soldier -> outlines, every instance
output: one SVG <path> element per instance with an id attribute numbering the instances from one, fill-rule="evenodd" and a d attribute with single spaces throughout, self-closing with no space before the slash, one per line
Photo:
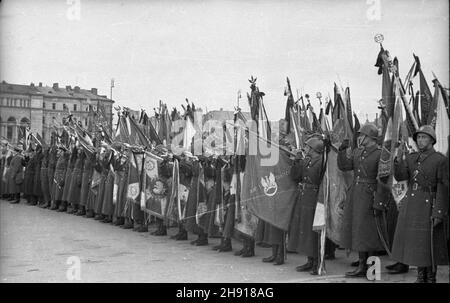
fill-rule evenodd
<path id="1" fill-rule="evenodd" d="M 49 148 L 45 148 L 43 152 L 43 156 L 42 158 L 40 174 L 41 174 L 41 179 L 40 177 L 42 192 L 43 196 L 41 205 L 40 206 L 41 208 L 45 208 L 49 207 L 51 199 L 50 194 L 50 190 L 48 176 L 48 169 L 50 150 Z"/>
<path id="2" fill-rule="evenodd" d="M 4 146 L 2 143 L 1 147 L 0 162 L 0 199 L 5 198 L 6 198 L 6 181 L 5 176 L 7 168 L 7 159 L 9 155 L 8 153 L 9 153 L 7 149 L 6 144 Z"/>
<path id="3" fill-rule="evenodd" d="M 301 266 L 296 267 L 296 270 L 300 272 L 310 271 L 312 275 L 318 275 L 319 245 L 319 234 L 313 230 L 313 223 L 319 189 L 322 178 L 324 145 L 323 140 L 316 137 L 312 137 L 305 142 L 305 150 L 306 158 L 297 160 L 291 170 L 291 176 L 294 181 L 299 184 L 299 194 L 295 206 L 293 216 L 291 220 L 289 232 L 288 250 L 297 252 L 307 256 L 307 263 Z"/>
<path id="4" fill-rule="evenodd" d="M 119 160 L 119 165 L 116 172 L 115 184 L 117 184 L 118 190 L 117 188 L 116 204 L 114 210 L 114 216 L 116 220 L 113 225 L 122 226 L 125 224 L 125 220 L 124 209 L 126 201 L 128 183 L 128 179 L 129 163 L 128 158 L 125 154 L 121 153 Z"/>
<path id="5" fill-rule="evenodd" d="M 53 181 L 52 180 L 53 188 L 53 197 L 51 210 L 59 210 L 59 208 L 62 203 L 62 199 L 65 183 L 65 175 L 69 160 L 70 156 L 70 152 L 62 145 L 58 147 L 57 158 L 58 159 L 56 163 Z"/>
<path id="6" fill-rule="evenodd" d="M 445 230 L 448 218 L 448 187 L 445 183 L 442 167 L 446 167 L 446 157 L 440 153 L 435 151 L 433 146 L 436 142 L 436 137 L 433 127 L 426 125 L 421 127 L 413 136 L 419 150 L 405 156 L 402 144 L 394 162 L 395 178 L 400 181 L 408 180 L 408 191 L 403 205 L 400 210 L 393 245 L 392 258 L 396 261 L 418 267 L 417 283 L 436 283 L 437 265 L 448 265 L 448 256 Z"/>
<path id="7" fill-rule="evenodd" d="M 111 150 L 106 150 L 103 146 L 100 154 L 97 165 L 98 171 L 100 172 L 100 176 L 98 188 L 97 195 L 95 202 L 94 210 L 95 214 L 95 220 L 103 221 L 105 218 L 102 213 L 103 200 L 105 192 L 105 186 L 106 178 L 108 174 L 109 170 L 109 165 L 112 154 Z"/>
<path id="8" fill-rule="evenodd" d="M 59 209 L 58 208 L 58 212 L 67 212 L 72 214 L 73 210 L 68 203 L 68 199 L 70 194 L 70 190 L 72 174 L 73 168 L 74 170 L 75 163 L 77 160 L 77 154 L 78 156 L 77 148 L 74 146 L 70 151 L 70 156 L 68 165 L 66 170 L 64 182 L 65 186 L 64 187 L 62 198 L 62 202 Z"/>
<path id="9" fill-rule="evenodd" d="M 33 205 L 39 205 L 42 203 L 43 197 L 43 193 L 41 183 L 41 168 L 43 156 L 42 147 L 41 145 L 37 145 L 36 150 L 36 163 L 35 174 L 33 184 L 33 194 L 35 202 Z"/>
<path id="10" fill-rule="evenodd" d="M 108 171 L 107 176 L 105 180 L 105 184 L 104 191 L 105 191 L 103 199 L 102 210 L 101 212 L 104 217 L 103 223 L 112 223 L 113 216 L 114 210 L 113 197 L 115 177 L 115 172 L 118 168 L 120 164 L 119 158 L 119 154 L 117 152 L 111 151 L 111 156 L 108 167 Z"/>
<path id="11" fill-rule="evenodd" d="M 36 173 L 36 155 L 30 145 L 30 148 L 25 152 L 25 156 L 24 159 L 26 164 L 25 167 L 24 177 L 23 184 L 23 190 L 24 198 L 26 199 L 27 203 L 27 204 L 34 205 L 35 203 L 33 194 L 34 182 L 34 177 Z"/>
<path id="12" fill-rule="evenodd" d="M 88 217 L 87 213 L 86 213 L 89 194 L 90 191 L 93 172 L 96 154 L 83 148 L 83 152 L 85 155 L 85 160 L 83 164 L 83 168 L 81 180 L 81 185 L 80 198 L 79 209 L 76 215 L 79 216 L 84 216 Z"/>
<path id="13" fill-rule="evenodd" d="M 383 196 L 381 192 L 378 195 L 377 190 L 382 191 L 383 187 L 378 185 L 377 177 L 379 160 L 381 153 L 381 149 L 377 144 L 378 130 L 374 124 L 367 123 L 360 128 L 358 136 L 358 148 L 352 152 L 351 157 L 347 159 L 346 150 L 349 145 L 349 141 L 345 139 L 339 148 L 337 163 L 340 170 L 345 171 L 354 171 L 354 180 L 348 196 L 344 210 L 342 243 L 342 247 L 359 252 L 359 263 L 356 270 L 344 274 L 348 277 L 366 277 L 367 266 L 366 262 L 369 255 L 384 249 L 378 235 L 376 217 L 381 215 L 381 211 L 385 208 L 386 201 L 381 201 L 380 196 Z"/>
<path id="14" fill-rule="evenodd" d="M 68 197 L 68 203 L 70 203 L 70 210 L 68 210 L 68 213 L 73 214 L 77 214 L 80 202 L 81 191 L 82 179 L 82 172 L 84 163 L 86 156 L 83 149 L 80 147 L 78 147 L 76 153 L 77 151 L 77 157 L 72 172 L 71 180 Z"/>
<path id="15" fill-rule="evenodd" d="M 50 204 L 48 207 L 52 207 L 55 203 L 54 192 L 54 183 L 55 185 L 54 179 L 55 169 L 59 154 L 58 153 L 59 149 L 55 146 L 50 147 L 48 165 L 48 170 L 47 175 L 48 173 L 48 182 L 50 197 Z"/>
<path id="16" fill-rule="evenodd" d="M 223 234 L 222 239 L 220 245 L 214 247 L 214 249 L 220 252 L 227 252 L 232 251 L 231 236 L 232 238 L 234 227 L 234 222 L 235 210 L 234 206 L 235 198 L 235 193 L 231 194 L 230 189 L 232 176 L 231 171 L 228 167 L 224 170 L 223 181 L 223 202 L 225 214 L 224 219 Z"/>
<path id="17" fill-rule="evenodd" d="M 9 169 L 8 178 L 8 189 L 10 194 L 12 198 L 11 204 L 15 204 L 20 202 L 20 195 L 24 179 L 24 174 L 23 170 L 25 162 L 22 152 L 23 150 L 21 145 L 19 145 L 14 148 L 14 155 L 11 161 Z"/>

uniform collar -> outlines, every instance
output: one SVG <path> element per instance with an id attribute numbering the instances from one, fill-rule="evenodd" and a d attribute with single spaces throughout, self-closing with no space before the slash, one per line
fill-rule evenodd
<path id="1" fill-rule="evenodd" d="M 432 147 L 429 149 L 422 152 L 420 150 L 419 153 L 421 155 L 427 156 L 435 152 L 435 151 L 434 147 Z"/>
<path id="2" fill-rule="evenodd" d="M 369 153 L 377 149 L 379 147 L 375 144 L 373 145 L 372 146 L 367 148 L 365 146 L 364 149 L 365 151 Z"/>

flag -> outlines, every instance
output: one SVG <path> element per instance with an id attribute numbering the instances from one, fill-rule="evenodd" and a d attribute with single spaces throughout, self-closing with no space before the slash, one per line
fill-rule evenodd
<path id="1" fill-rule="evenodd" d="M 433 98 L 429 87 L 427 83 L 423 74 L 422 70 L 420 68 L 419 72 L 420 90 L 420 110 L 421 116 L 420 120 L 422 125 L 424 125 L 428 119 L 433 101 Z"/>
<path id="2" fill-rule="evenodd" d="M 150 119 L 147 114 L 144 110 L 141 110 L 141 115 L 139 121 L 139 123 L 142 127 L 143 133 L 151 142 L 155 142 L 156 145 L 159 145 L 163 143 L 161 139 L 158 135 L 151 122 L 150 123 Z"/>
<path id="3" fill-rule="evenodd" d="M 177 159 L 174 158 L 172 175 L 171 190 L 169 198 L 169 202 L 166 211 L 165 216 L 166 220 L 173 222 L 178 222 L 182 216 L 181 210 L 179 207 L 180 202 L 179 197 L 179 187 L 180 183 L 179 168 L 179 163 Z"/>
<path id="4" fill-rule="evenodd" d="M 287 76 L 287 86 L 284 95 L 287 96 L 286 106 L 285 113 L 285 119 L 287 123 L 287 134 L 288 134 L 295 128 L 291 126 L 293 123 L 292 118 L 293 120 L 292 114 L 291 112 L 294 106 L 294 99 L 293 97 L 289 79 Z"/>
<path id="5" fill-rule="evenodd" d="M 143 167 L 143 162 L 144 154 L 136 152 L 129 151 L 129 157 L 130 161 L 128 177 L 127 199 L 127 203 L 126 207 L 132 207 L 132 203 L 136 203 L 141 204 L 141 178 Z"/>
<path id="6" fill-rule="evenodd" d="M 280 229 L 287 231 L 288 229 L 295 201 L 296 185 L 291 179 L 290 174 L 291 163 L 287 153 L 280 151 L 277 164 L 270 166 L 263 166 L 260 164 L 262 158 L 260 154 L 247 156 L 246 162 L 245 173 L 243 181 L 242 197 L 241 204 L 246 205 L 249 211 L 262 220 Z M 265 144 L 258 136 L 258 145 Z"/>
<path id="7" fill-rule="evenodd" d="M 449 140 L 449 129 L 450 125 L 449 120 L 449 116 L 445 105 L 444 98 L 444 92 L 441 85 L 437 79 L 433 80 L 435 88 L 434 97 L 436 105 L 436 114 L 435 123 L 436 139 L 435 150 L 442 153 L 444 155 L 448 156 Z"/>
<path id="8" fill-rule="evenodd" d="M 159 176 L 158 165 L 164 160 L 150 152 L 147 151 L 143 154 L 145 155 L 144 160 L 142 183 L 143 183 L 145 199 L 144 207 L 144 211 L 159 218 L 164 218 L 165 216 L 169 199 L 168 192 L 169 187 L 168 183 L 166 179 Z"/>

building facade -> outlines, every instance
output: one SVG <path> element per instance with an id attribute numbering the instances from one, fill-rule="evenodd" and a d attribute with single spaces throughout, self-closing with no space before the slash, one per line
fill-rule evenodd
<path id="1" fill-rule="evenodd" d="M 92 88 L 88 90 L 76 86 L 72 88 L 71 86 L 61 87 L 56 82 L 51 86 L 35 85 L 32 83 L 29 85 L 11 84 L 3 81 L 0 84 L 0 138 L 4 138 L 14 144 L 18 143 L 25 135 L 25 129 L 29 126 L 32 133 L 39 133 L 48 144 L 50 140 L 51 133 L 54 127 L 60 128 L 62 124 L 62 118 L 68 115 L 68 111 L 81 122 L 85 128 L 88 124 L 88 116 L 91 106 L 95 113 L 97 106 L 103 106 L 110 124 L 112 126 L 112 109 L 114 101 L 108 98 L 104 95 L 98 95 L 97 88 Z"/>

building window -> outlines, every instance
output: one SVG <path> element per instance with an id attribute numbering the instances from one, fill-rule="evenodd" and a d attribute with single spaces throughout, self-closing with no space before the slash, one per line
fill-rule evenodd
<path id="1" fill-rule="evenodd" d="M 56 103 L 52 103 L 52 109 L 55 110 L 56 110 Z"/>
<path id="2" fill-rule="evenodd" d="M 77 104 L 74 104 L 73 106 L 73 110 L 76 111 L 77 111 Z"/>
<path id="3" fill-rule="evenodd" d="M 27 100 L 27 107 L 31 107 L 31 101 L 29 100 Z"/>
<path id="4" fill-rule="evenodd" d="M 89 125 L 88 124 L 88 120 L 89 119 L 85 118 L 85 126 Z"/>
<path id="5" fill-rule="evenodd" d="M 42 123 L 44 127 L 45 125 L 45 116 L 42 117 Z"/>
<path id="6" fill-rule="evenodd" d="M 14 117 L 10 117 L 7 121 L 7 138 L 10 142 L 11 141 L 13 140 L 14 132 L 14 128 L 16 128 L 16 119 Z"/>
<path id="7" fill-rule="evenodd" d="M 43 107 L 45 110 L 46 106 L 46 103 L 44 101 L 43 103 Z"/>

